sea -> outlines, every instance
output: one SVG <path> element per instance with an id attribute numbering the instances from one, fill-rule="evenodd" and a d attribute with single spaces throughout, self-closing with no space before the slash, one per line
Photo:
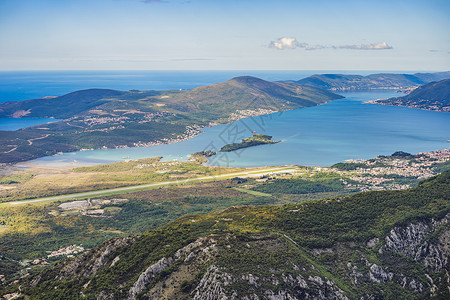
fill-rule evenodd
<path id="1" fill-rule="evenodd" d="M 159 156 L 168 161 L 175 160 L 186 161 L 191 153 L 204 150 L 219 150 L 223 145 L 239 141 L 256 133 L 268 134 L 281 143 L 258 146 L 225 153 L 220 153 L 210 158 L 207 164 L 216 166 L 247 167 L 285 165 L 327 166 L 349 159 L 366 159 L 381 155 L 389 155 L 396 151 L 416 153 L 450 147 L 450 113 L 364 103 L 369 100 L 384 99 L 402 95 L 392 90 L 372 90 L 340 93 L 344 98 L 317 106 L 243 119 L 224 125 L 220 125 L 202 129 L 202 133 L 195 137 L 181 142 L 147 147 L 81 151 L 40 158 L 29 162 L 28 164 L 46 166 L 81 166 Z M 137 71 L 43 72 L 0 72 L 0 101 L 19 101 L 46 96 L 55 96 L 86 88 L 107 88 L 121 90 L 137 89 L 142 90 L 190 89 L 200 86 L 224 81 L 236 76 L 249 75 L 272 81 L 291 80 L 298 80 L 313 74 L 322 73 L 370 74 L 374 71 L 328 71 Z M 17 120 L 0 119 L 0 124 L 7 124 L 0 130 L 16 130 L 30 125 L 25 123 L 17 125 Z M 29 120 L 45 123 L 53 120 Z"/>

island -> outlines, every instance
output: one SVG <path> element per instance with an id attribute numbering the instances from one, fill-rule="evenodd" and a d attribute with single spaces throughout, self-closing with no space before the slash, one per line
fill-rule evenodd
<path id="1" fill-rule="evenodd" d="M 220 149 L 220 152 L 229 152 L 241 149 L 255 146 L 267 144 L 273 144 L 281 142 L 282 141 L 272 141 L 272 136 L 260 134 L 255 134 L 251 137 L 243 139 L 240 143 L 236 143 L 228 144 L 224 146 Z"/>
<path id="2" fill-rule="evenodd" d="M 210 157 L 217 154 L 216 153 L 215 151 L 207 150 L 206 151 L 202 151 L 193 153 L 192 152 L 191 157 Z"/>

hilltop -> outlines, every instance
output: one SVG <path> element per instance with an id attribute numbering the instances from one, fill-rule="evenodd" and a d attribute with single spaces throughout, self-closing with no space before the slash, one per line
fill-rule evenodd
<path id="1" fill-rule="evenodd" d="M 138 236 L 112 239 L 97 247 L 31 278 L 27 278 L 20 288 L 11 286 L 6 292 L 17 292 L 35 299 L 89 298 L 104 299 L 263 299 L 267 298 L 288 299 L 401 299 L 448 298 L 448 274 L 450 198 L 450 172 L 445 172 L 409 190 L 362 193 L 350 196 L 278 206 L 235 206 L 217 213 L 185 216 L 160 228 Z"/>
<path id="2" fill-rule="evenodd" d="M 187 91 L 120 91 L 100 89 L 93 89 L 78 91 L 59 97 L 50 97 L 18 102 L 0 103 L 0 117 L 51 117 L 64 120 L 14 131 L 3 131 L 0 138 L 0 163 L 9 163 L 28 160 L 39 157 L 83 149 L 89 149 L 146 146 L 189 138 L 199 133 L 199 128 L 219 123 L 227 123 L 241 118 L 318 105 L 342 97 L 327 91 L 294 83 L 282 83 L 270 82 L 250 76 L 236 77 L 228 81 Z"/>
<path id="3" fill-rule="evenodd" d="M 296 81 L 296 83 L 317 87 L 333 91 L 357 90 L 372 89 L 405 89 L 419 86 L 431 82 L 450 78 L 450 71 L 445 72 L 429 73 L 403 74 L 393 74 L 385 73 L 373 74 L 365 76 L 357 75 L 331 74 L 318 74 Z"/>
<path id="4" fill-rule="evenodd" d="M 371 103 L 383 104 L 384 105 L 403 106 L 421 109 L 450 112 L 450 79 L 437 82 L 432 82 L 428 84 L 421 86 L 414 90 L 409 94 L 405 96 L 392 98 L 384 100 L 379 100 L 371 101 Z"/>
<path id="5" fill-rule="evenodd" d="M 206 116 L 211 119 L 223 120 L 230 117 L 230 113 L 233 113 L 235 117 L 244 116 L 248 114 L 259 114 L 313 106 L 325 103 L 331 100 L 342 98 L 342 97 L 324 90 L 294 83 L 284 82 L 270 82 L 255 77 L 247 76 L 240 76 L 224 82 L 197 88 L 182 94 L 177 94 L 170 96 L 168 106 L 185 111 L 191 112 L 195 115 L 201 117 Z"/>

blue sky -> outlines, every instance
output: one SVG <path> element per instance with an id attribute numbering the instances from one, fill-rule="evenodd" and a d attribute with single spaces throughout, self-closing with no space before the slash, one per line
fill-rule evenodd
<path id="1" fill-rule="evenodd" d="M 235 1 L 177 0 L 70 0 L 0 0 L 0 70 L 231 70 L 380 70 L 429 71 L 450 70 L 450 1 L 445 0 L 388 0 L 366 1 L 344 0 L 291 0 L 266 1 L 246 0 Z"/>

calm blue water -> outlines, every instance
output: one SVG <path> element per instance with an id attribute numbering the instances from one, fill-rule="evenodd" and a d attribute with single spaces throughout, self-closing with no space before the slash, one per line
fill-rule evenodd
<path id="1" fill-rule="evenodd" d="M 361 102 L 368 100 L 398 96 L 398 94 L 391 91 L 361 92 L 345 93 L 346 99 L 338 100 L 321 106 L 273 114 L 268 116 L 245 119 L 230 124 L 204 129 L 204 133 L 192 139 L 179 143 L 152 147 L 111 150 L 98 150 L 64 154 L 60 156 L 42 158 L 33 162 L 39 164 L 94 164 L 163 155 L 165 160 L 179 159 L 185 161 L 190 153 L 203 150 L 216 150 L 225 144 L 238 141 L 251 135 L 251 131 L 273 135 L 275 140 L 283 140 L 282 143 L 245 149 L 239 152 L 225 153 L 212 158 L 208 164 L 228 166 L 253 166 L 295 164 L 327 166 L 339 161 L 352 158 L 368 158 L 383 154 L 390 154 L 399 150 L 415 153 L 449 147 L 450 114 L 406 108 L 365 104 Z M 11 101 L 18 101 L 52 95 L 61 95 L 77 90 L 89 88 L 108 88 L 122 90 L 138 89 L 142 90 L 189 89 L 226 80 L 236 76 L 249 75 L 272 81 L 292 79 L 296 80 L 318 73 L 342 73 L 366 75 L 375 72 L 369 71 L 347 71 L 343 72 L 329 71 L 43 71 L 18 71 L 16 72 L 0 72 L 0 102 Z M 14 130 L 56 120 L 52 119 L 0 119 L 0 130 Z"/>
<path id="2" fill-rule="evenodd" d="M 0 118 L 0 131 L 4 130 L 5 131 L 12 131 L 20 129 L 37 125 L 43 124 L 60 121 L 60 120 L 52 118 Z"/>
<path id="3" fill-rule="evenodd" d="M 353 158 L 370 158 L 379 155 L 387 155 L 399 150 L 414 153 L 446 148 L 450 146 L 450 117 L 450 113 L 427 111 L 402 107 L 383 106 L 363 103 L 368 100 L 398 96 L 398 93 L 391 91 L 343 92 L 346 98 L 315 107 L 301 109 L 252 118 L 243 119 L 227 125 L 222 125 L 204 129 L 205 133 L 187 141 L 159 146 L 138 148 L 87 151 L 63 154 L 59 156 L 47 157 L 32 161 L 36 164 L 77 165 L 94 164 L 157 156 L 164 156 L 165 160 L 186 160 L 190 153 L 203 150 L 216 150 L 225 144 L 239 141 L 243 138 L 250 136 L 252 131 L 272 135 L 274 140 L 283 140 L 283 143 L 253 147 L 234 152 L 224 153 L 214 157 L 209 161 L 210 165 L 247 167 L 254 166 L 297 164 L 304 165 L 328 166 L 340 161 Z"/>

